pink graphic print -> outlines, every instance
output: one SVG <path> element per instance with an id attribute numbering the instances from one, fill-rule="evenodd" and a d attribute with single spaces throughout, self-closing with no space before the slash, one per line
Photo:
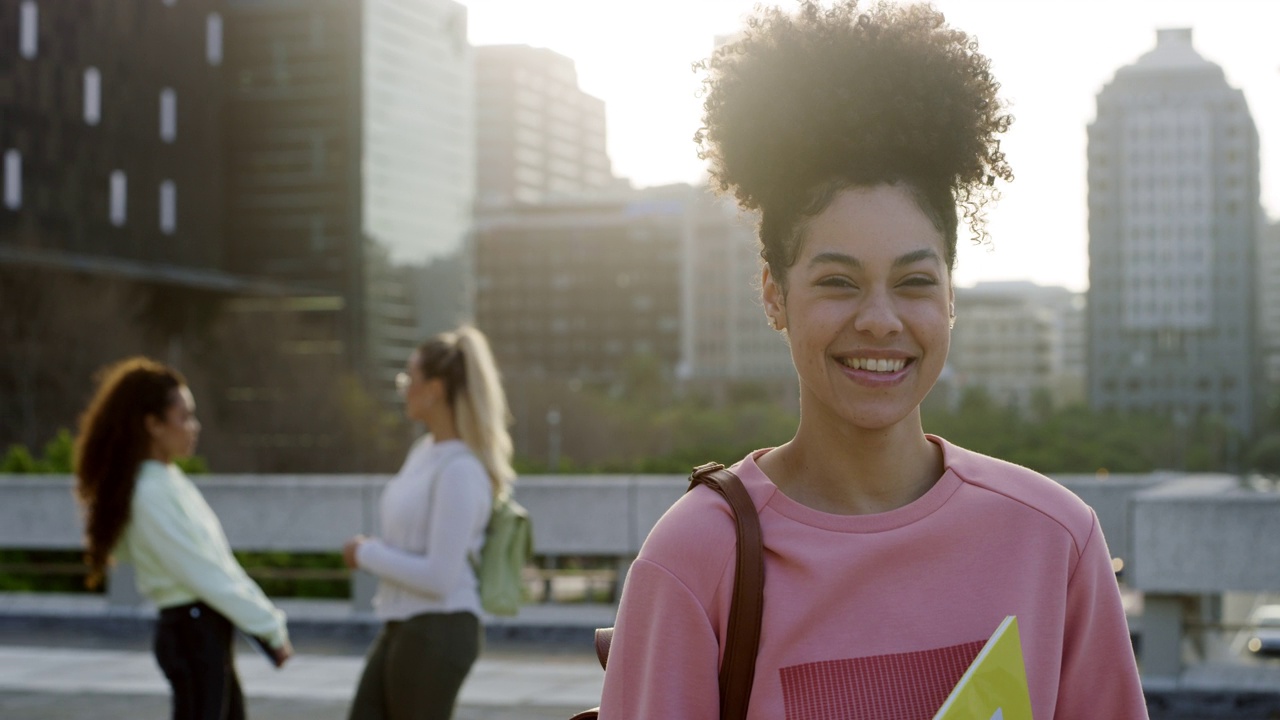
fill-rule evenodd
<path id="1" fill-rule="evenodd" d="M 930 720 L 983 646 L 983 640 L 959 645 L 915 652 L 817 662 L 788 667 L 780 669 L 786 720 Z"/>

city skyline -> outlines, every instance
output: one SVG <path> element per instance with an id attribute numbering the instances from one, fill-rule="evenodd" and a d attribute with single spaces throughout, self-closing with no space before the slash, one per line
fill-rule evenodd
<path id="1" fill-rule="evenodd" d="M 1269 217 L 1280 215 L 1280 158 L 1268 141 L 1280 124 L 1280 48 L 1275 45 L 1273 28 L 1280 24 L 1280 4 L 1238 0 L 1218 2 L 1155 2 L 1150 0 L 1016 3 L 1005 0 L 939 0 L 934 3 L 954 25 L 974 35 L 989 58 L 1016 121 L 1003 141 L 1017 179 L 1002 187 L 1003 199 L 987 210 L 991 246 L 977 247 L 961 238 L 956 281 L 961 287 L 994 280 L 1026 280 L 1087 290 L 1086 126 L 1095 118 L 1097 95 L 1119 70 L 1155 47 L 1157 28 L 1192 27 L 1194 48 L 1206 59 L 1222 67 L 1230 84 L 1243 90 L 1261 137 L 1262 206 Z M 701 115 L 697 77 L 690 64 L 710 53 L 715 37 L 738 30 L 753 0 L 707 0 L 698 3 L 652 0 L 641 8 L 578 0 L 548 0 L 537 4 L 505 0 L 462 0 L 469 10 L 469 36 L 473 45 L 519 43 L 550 48 L 575 60 L 582 90 L 605 100 L 608 125 L 608 147 L 615 172 L 640 187 L 675 182 L 697 182 L 704 170 L 691 139 Z"/>

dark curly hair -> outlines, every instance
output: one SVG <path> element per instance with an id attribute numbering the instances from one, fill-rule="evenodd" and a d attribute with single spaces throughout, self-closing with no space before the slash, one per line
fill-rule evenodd
<path id="1" fill-rule="evenodd" d="M 177 390 L 187 384 L 182 375 L 170 367 L 144 357 L 134 357 L 113 364 L 100 371 L 98 389 L 80 419 L 74 459 L 76 494 L 85 512 L 85 560 L 90 570 L 86 583 L 91 588 L 100 584 L 112 552 L 128 521 L 139 467 L 150 451 L 151 438 L 146 429 L 146 417 L 151 416 L 162 418 L 175 399 Z"/>
<path id="2" fill-rule="evenodd" d="M 711 161 L 710 176 L 721 192 L 732 191 L 743 208 L 760 211 L 761 256 L 781 281 L 797 258 L 807 220 L 822 212 L 841 189 L 886 184 L 903 185 L 946 239 L 947 267 L 954 268 L 959 204 L 980 243 L 986 239 L 983 206 L 997 195 L 993 182 L 1013 178 L 997 138 L 1013 121 L 997 97 L 999 86 L 990 73 L 990 63 L 969 35 L 946 25 L 943 15 L 928 5 L 899 6 L 883 2 L 863 11 L 856 0 L 845 0 L 826 10 L 813 0 L 804 0 L 794 16 L 776 8 L 757 8 L 742 37 L 695 67 L 704 71 L 704 126 L 695 135 L 700 158 Z"/>

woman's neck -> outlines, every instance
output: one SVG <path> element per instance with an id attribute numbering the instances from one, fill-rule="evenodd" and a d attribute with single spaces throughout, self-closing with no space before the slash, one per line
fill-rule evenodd
<path id="1" fill-rule="evenodd" d="M 928 440 L 918 423 L 908 419 L 884 431 L 868 431 L 843 427 L 835 430 L 802 420 L 794 439 L 760 458 L 759 466 L 788 497 L 814 509 L 834 514 L 854 515 L 880 513 L 903 507 L 924 495 L 936 482 L 943 472 L 942 449 Z"/>
<path id="2" fill-rule="evenodd" d="M 461 439 L 453 413 L 449 412 L 442 412 L 431 418 L 424 423 L 435 442 L 440 442 Z"/>

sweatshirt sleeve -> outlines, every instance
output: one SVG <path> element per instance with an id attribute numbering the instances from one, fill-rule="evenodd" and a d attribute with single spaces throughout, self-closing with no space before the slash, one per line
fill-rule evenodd
<path id="1" fill-rule="evenodd" d="M 228 549 L 201 532 L 200 508 L 187 507 L 168 484 L 139 484 L 131 510 L 131 521 L 138 540 L 149 548 L 166 573 L 245 632 L 263 638 L 274 648 L 280 648 L 287 639 L 285 614 L 273 605 L 260 588 L 245 572 Z M 218 523 L 211 509 L 204 523 Z"/>
<path id="2" fill-rule="evenodd" d="M 487 522 L 487 513 L 491 503 L 488 479 L 480 468 L 481 476 L 473 476 L 471 466 L 465 463 L 455 463 L 452 468 L 467 468 L 467 475 L 442 473 L 432 491 L 434 497 L 427 509 L 428 552 L 424 555 L 398 549 L 376 538 L 368 539 L 357 549 L 357 562 L 360 568 L 379 577 L 428 596 L 443 596 L 456 587 L 461 574 L 467 570 L 470 544 L 477 526 Z"/>
<path id="3" fill-rule="evenodd" d="M 1148 718 L 1148 714 L 1124 612 L 1108 549 L 1099 522 L 1094 514 L 1092 528 L 1068 587 L 1062 669 L 1055 718 L 1120 717 L 1137 720 Z"/>
<path id="4" fill-rule="evenodd" d="M 700 720 L 719 717 L 719 643 L 708 615 L 691 590 L 667 570 L 652 562 L 640 559 L 633 564 L 626 579 L 617 617 L 604 684 L 600 716 L 607 719 L 652 718 Z"/>

